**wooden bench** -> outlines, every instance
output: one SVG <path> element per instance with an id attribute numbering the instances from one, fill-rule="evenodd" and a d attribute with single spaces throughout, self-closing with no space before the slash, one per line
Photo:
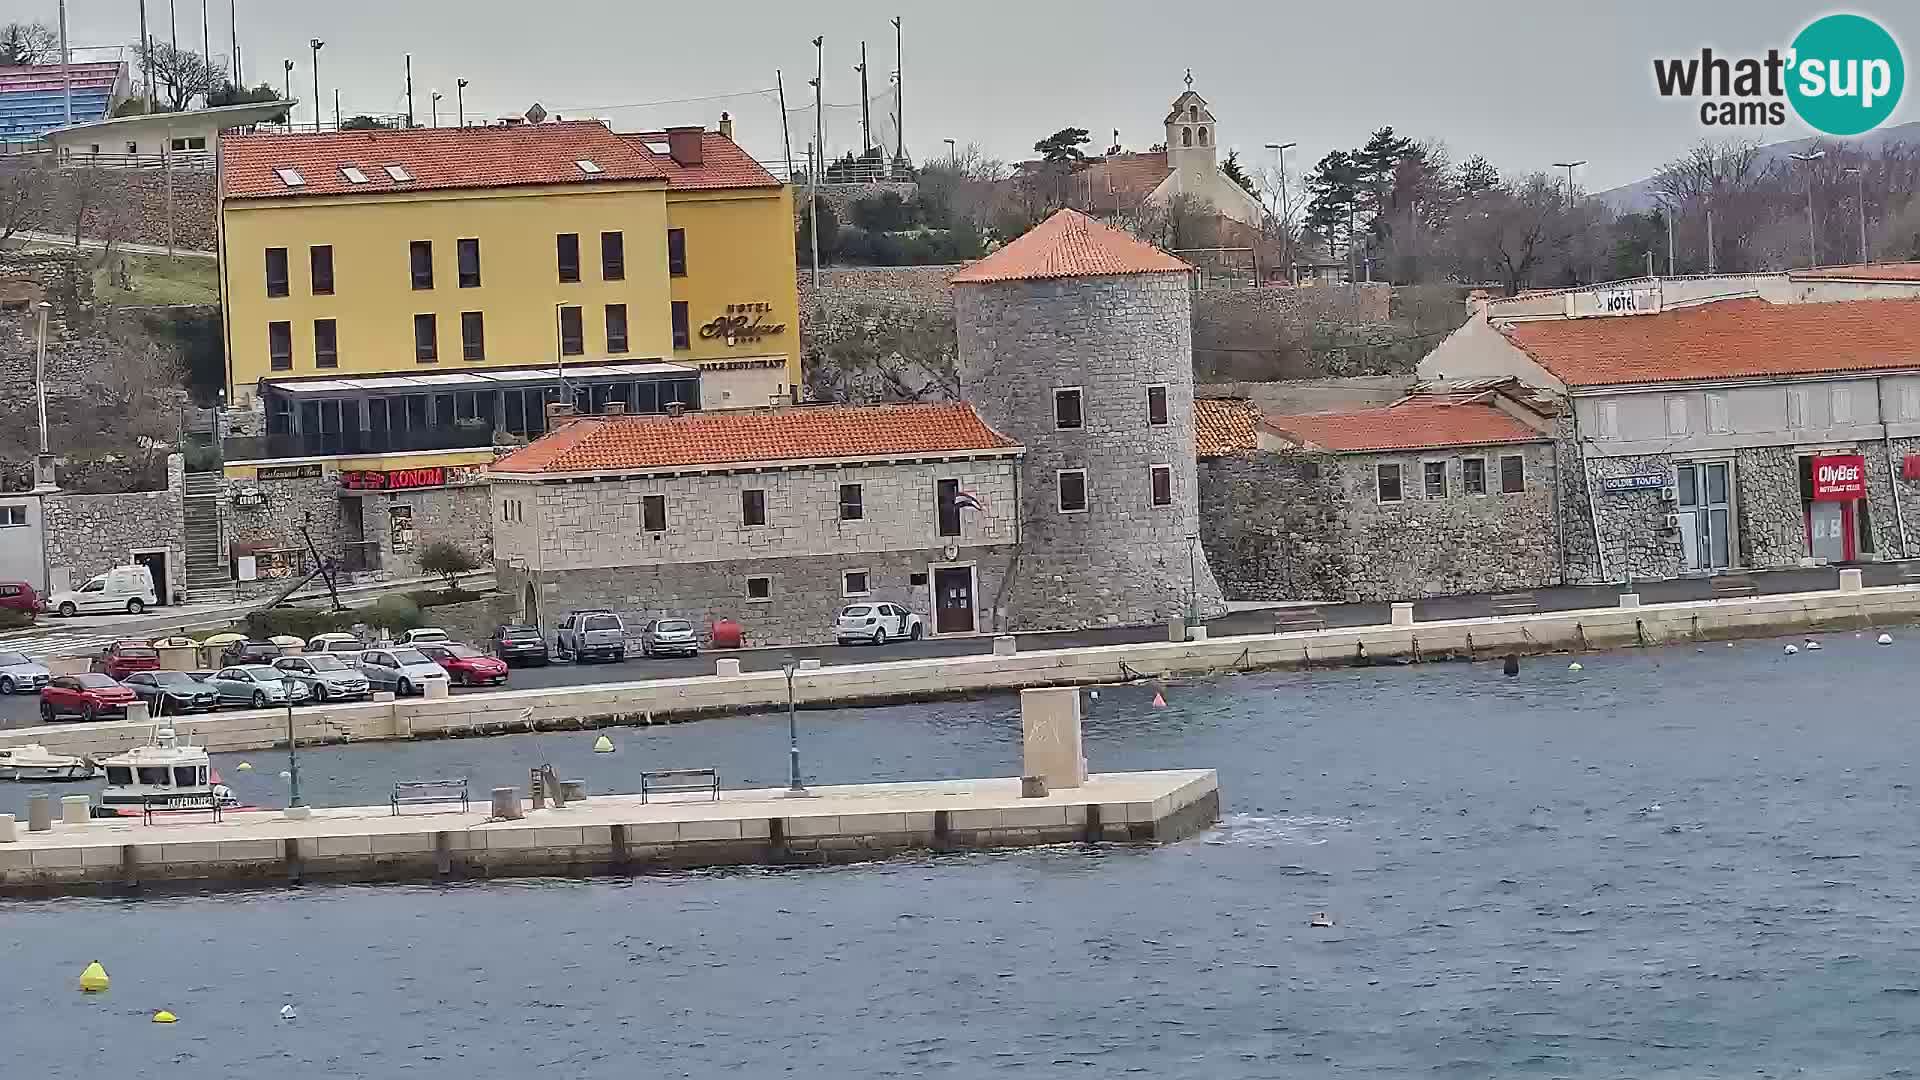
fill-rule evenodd
<path id="1" fill-rule="evenodd" d="M 715 768 L 695 768 L 647 771 L 641 773 L 641 791 L 643 804 L 647 802 L 652 794 L 663 794 L 704 791 L 710 793 L 710 801 L 720 801 L 720 779 Z"/>
<path id="2" fill-rule="evenodd" d="M 1533 591 L 1519 591 L 1491 595 L 1489 602 L 1492 615 L 1498 616 L 1529 614 L 1537 612 L 1537 602 Z"/>
<path id="3" fill-rule="evenodd" d="M 1750 574 L 1717 574 L 1709 578 L 1713 599 L 1749 597 L 1755 595 L 1757 591 L 1756 583 Z"/>
<path id="4" fill-rule="evenodd" d="M 211 794 L 186 795 L 148 794 L 141 797 L 144 824 L 152 825 L 155 814 L 186 813 L 210 813 L 213 822 L 218 823 L 222 817 L 222 808 L 219 799 Z"/>
<path id="5" fill-rule="evenodd" d="M 467 778 L 452 778 L 394 783 L 390 799 L 392 816 L 399 816 L 402 804 L 424 804 L 446 802 L 457 796 L 463 813 L 468 811 L 470 804 Z"/>
<path id="6" fill-rule="evenodd" d="M 1305 606 L 1292 608 L 1276 609 L 1273 614 L 1273 633 L 1325 630 L 1326 626 L 1324 614 L 1318 606 Z"/>

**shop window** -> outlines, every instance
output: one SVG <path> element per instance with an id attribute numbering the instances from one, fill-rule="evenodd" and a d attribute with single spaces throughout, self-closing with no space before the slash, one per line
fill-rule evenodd
<path id="1" fill-rule="evenodd" d="M 286 321 L 269 322 L 269 345 L 270 369 L 278 371 L 291 370 L 292 364 L 291 322 Z"/>
<path id="2" fill-rule="evenodd" d="M 843 575 L 843 595 L 849 597 L 864 596 L 869 594 L 869 572 L 864 569 L 847 571 Z"/>
<path id="3" fill-rule="evenodd" d="M 1057 486 L 1058 509 L 1062 513 L 1084 513 L 1088 508 L 1088 492 L 1087 475 L 1085 470 L 1062 470 L 1057 473 Z"/>
<path id="4" fill-rule="evenodd" d="M 1525 458 L 1520 455 L 1505 455 L 1500 458 L 1501 482 L 1501 491 L 1505 494 L 1522 493 L 1525 488 Z"/>
<path id="5" fill-rule="evenodd" d="M 771 576 L 750 576 L 746 580 L 747 599 L 751 601 L 765 601 L 771 599 Z"/>
<path id="6" fill-rule="evenodd" d="M 476 238 L 464 238 L 456 241 L 458 284 L 459 288 L 475 288 L 481 286 L 480 241 Z"/>
<path id="7" fill-rule="evenodd" d="M 266 288 L 267 295 L 272 298 L 285 297 L 290 293 L 288 258 L 288 250 L 283 247 L 265 248 Z"/>
<path id="8" fill-rule="evenodd" d="M 560 307 L 560 336 L 561 354 L 568 356 L 582 355 L 584 351 L 584 336 L 581 307 L 576 306 Z"/>
<path id="9" fill-rule="evenodd" d="M 310 247 L 311 288 L 314 295 L 331 295 L 335 292 L 333 254 L 332 245 L 315 245 Z"/>
<path id="10" fill-rule="evenodd" d="M 1447 493 L 1446 463 L 1442 461 L 1423 461 L 1423 487 L 1426 498 L 1445 498 Z"/>
<path id="11" fill-rule="evenodd" d="M 428 363 L 437 361 L 437 317 L 433 314 L 415 314 L 414 319 L 414 330 L 416 357 L 417 362 Z"/>
<path id="12" fill-rule="evenodd" d="M 1155 465 L 1150 467 L 1150 480 L 1151 506 L 1160 507 L 1172 505 L 1171 482 L 1171 467 L 1164 465 Z"/>
<path id="13" fill-rule="evenodd" d="M 742 525 L 747 526 L 764 526 L 766 522 L 766 493 L 764 489 L 747 489 L 742 492 Z"/>
<path id="14" fill-rule="evenodd" d="M 602 275 L 604 281 L 615 281 L 624 280 L 624 246 L 623 233 L 618 231 L 601 232 L 602 262 Z"/>
<path id="15" fill-rule="evenodd" d="M 1166 386 L 1151 386 L 1147 387 L 1149 426 L 1164 426 L 1169 424 Z"/>
<path id="16" fill-rule="evenodd" d="M 843 521 L 862 520 L 864 516 L 863 493 L 862 485 L 857 483 L 848 483 L 839 485 L 839 519 Z"/>
<path id="17" fill-rule="evenodd" d="M 1486 459 L 1479 457 L 1466 457 L 1461 459 L 1462 466 L 1463 492 L 1468 495 L 1486 495 Z"/>
<path id="18" fill-rule="evenodd" d="M 557 234 L 556 242 L 558 280 L 563 283 L 574 283 L 580 281 L 579 250 L 579 234 Z"/>
<path id="19" fill-rule="evenodd" d="M 643 531 L 652 532 L 664 532 L 666 528 L 666 511 L 665 496 L 661 494 L 643 495 L 642 503 Z"/>
<path id="20" fill-rule="evenodd" d="M 1081 388 L 1059 388 L 1054 391 L 1054 405 L 1057 430 L 1076 430 L 1082 428 L 1084 424 L 1082 393 Z"/>
<path id="21" fill-rule="evenodd" d="M 314 326 L 315 361 L 317 368 L 334 368 L 338 367 L 337 328 L 335 319 L 315 319 Z"/>
<path id="22" fill-rule="evenodd" d="M 432 242 L 424 240 L 410 242 L 410 271 L 412 288 L 416 290 L 431 290 L 433 286 Z"/>
<path id="23" fill-rule="evenodd" d="M 1382 503 L 1396 503 L 1402 501 L 1401 466 L 1397 463 L 1379 464 L 1376 469 L 1377 500 Z"/>

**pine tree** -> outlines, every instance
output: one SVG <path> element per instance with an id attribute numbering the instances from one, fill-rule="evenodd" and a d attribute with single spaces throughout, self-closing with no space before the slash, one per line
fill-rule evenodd
<path id="1" fill-rule="evenodd" d="M 1254 182 L 1239 163 L 1237 149 L 1230 152 L 1221 167 L 1221 171 L 1250 195 L 1257 195 Z"/>

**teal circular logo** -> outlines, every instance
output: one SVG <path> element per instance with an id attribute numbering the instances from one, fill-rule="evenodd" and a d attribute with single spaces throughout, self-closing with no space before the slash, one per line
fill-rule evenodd
<path id="1" fill-rule="evenodd" d="M 1876 21 L 1856 14 L 1837 14 L 1821 17 L 1803 28 L 1793 42 L 1793 66 L 1788 79 L 1788 97 L 1800 118 L 1812 128 L 1829 135 L 1848 136 L 1867 132 L 1885 121 L 1899 102 L 1904 86 L 1904 65 L 1898 42 Z"/>

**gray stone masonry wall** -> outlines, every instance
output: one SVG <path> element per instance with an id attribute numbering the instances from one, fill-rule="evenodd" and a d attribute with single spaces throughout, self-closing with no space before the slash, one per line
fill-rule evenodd
<path id="1" fill-rule="evenodd" d="M 1013 628 L 1023 630 L 1152 623 L 1185 613 L 1192 598 L 1203 617 L 1226 610 L 1217 584 L 1198 545 L 1198 485 L 1194 446 L 1190 284 L 1185 272 L 966 285 L 956 294 L 962 392 L 989 424 L 1026 447 L 1021 476 L 1021 557 L 1007 603 Z M 1087 511 L 1060 512 L 1058 470 L 1086 470 Z M 1055 428 L 1054 390 L 1080 387 L 1084 428 L 1062 431 Z M 1157 464 L 1171 468 L 1172 506 L 1151 506 L 1149 468 Z M 1148 424 L 1148 386 L 1167 386 L 1167 425 Z"/>
<path id="2" fill-rule="evenodd" d="M 167 548 L 169 589 L 185 587 L 184 458 L 176 453 L 167 457 L 168 490 L 94 495 L 53 494 L 42 499 L 43 525 L 49 574 L 56 577 L 62 568 L 68 569 L 73 586 L 116 566 L 129 565 L 133 549 Z"/>
<path id="3" fill-rule="evenodd" d="M 315 478 L 259 481 L 223 478 L 219 506 L 227 555 L 265 550 L 301 550 L 301 565 L 308 560 L 299 527 L 305 521 L 322 558 L 340 557 L 345 539 L 338 477 L 325 475 Z M 266 497 L 267 505 L 259 508 L 236 507 L 234 498 L 243 492 L 255 491 Z"/>
<path id="4" fill-rule="evenodd" d="M 1796 566 L 1809 553 L 1806 535 L 1805 514 L 1799 483 L 1797 455 L 1791 447 L 1762 447 L 1735 451 L 1735 515 L 1739 523 L 1738 547 L 1741 567 L 1766 569 Z"/>
<path id="5" fill-rule="evenodd" d="M 435 541 L 447 540 L 462 546 L 484 565 L 492 560 L 492 515 L 487 484 L 434 489 L 362 495 L 364 538 L 380 543 L 381 569 L 396 579 L 422 575 L 418 560 L 420 549 Z M 392 524 L 392 507 L 411 507 L 413 526 L 413 543 L 405 550 L 396 548 Z"/>
<path id="6" fill-rule="evenodd" d="M 1342 527 L 1347 509 L 1346 492 L 1332 475 L 1330 455 L 1257 451 L 1201 460 L 1198 465 L 1200 531 L 1203 550 L 1227 600 L 1315 600 L 1337 602 L 1348 599 L 1351 572 Z"/>
<path id="7" fill-rule="evenodd" d="M 1604 580 L 1608 583 L 1672 579 L 1683 572 L 1684 549 L 1678 532 L 1665 529 L 1665 517 L 1675 508 L 1657 491 L 1607 493 L 1601 483 L 1611 477 L 1658 475 L 1672 480 L 1674 459 L 1667 455 L 1638 455 L 1623 457 L 1588 457 L 1584 481 L 1577 492 L 1584 508 L 1588 497 L 1587 484 L 1591 485 L 1593 506 L 1597 509 L 1601 544 L 1604 555 Z M 1587 533 L 1585 550 L 1591 550 L 1592 535 Z M 1584 512 L 1579 527 L 1590 528 Z M 1597 574 L 1584 580 L 1600 580 Z"/>
<path id="8" fill-rule="evenodd" d="M 1340 454 L 1336 473 L 1348 501 L 1349 600 L 1373 601 L 1545 587 L 1561 583 L 1552 537 L 1554 529 L 1555 450 L 1551 442 L 1518 446 L 1498 446 L 1421 454 Z M 1401 463 L 1403 501 L 1381 504 L 1375 483 L 1378 464 Z M 1500 492 L 1500 457 L 1515 454 L 1525 459 L 1525 490 L 1517 493 Z M 1465 495 L 1461 461 L 1465 456 L 1485 457 L 1488 495 Z M 1422 462 L 1437 460 L 1446 462 L 1447 494 L 1430 499 L 1424 495 Z"/>
<path id="9" fill-rule="evenodd" d="M 1590 501 L 1587 464 L 1576 438 L 1576 426 L 1570 402 L 1564 402 L 1563 412 L 1555 421 L 1556 465 L 1559 490 L 1557 532 L 1564 578 L 1568 584 L 1594 584 L 1603 582 L 1595 546 L 1593 507 Z"/>
<path id="10" fill-rule="evenodd" d="M 21 228 L 72 236 L 76 212 L 84 203 L 85 213 L 80 222 L 83 237 L 100 237 L 115 231 L 126 242 L 157 245 L 167 244 L 167 177 L 164 169 L 70 168 L 49 170 L 40 199 Z M 215 176 L 213 170 L 176 168 L 172 172 L 175 243 L 182 249 L 213 251 L 216 245 L 215 226 L 216 205 Z M 38 167 L 33 159 L 0 159 L 0 182 L 5 182 L 15 171 Z"/>
<path id="11" fill-rule="evenodd" d="M 1917 452 L 1911 448 L 1903 450 L 1901 444 L 1920 445 L 1920 439 L 1894 439 L 1892 443 L 1893 463 L 1890 471 L 1888 460 L 1888 445 L 1879 441 L 1859 443 L 1860 450 L 1866 460 L 1867 486 L 1873 548 L 1871 557 L 1886 560 L 1905 558 L 1915 549 L 1902 539 L 1901 514 L 1910 521 L 1915 513 L 1913 482 L 1902 483 L 1898 477 L 1904 455 Z M 1900 499 L 1900 510 L 1895 509 L 1895 498 Z"/>
<path id="12" fill-rule="evenodd" d="M 704 636 L 715 619 L 730 618 L 742 623 L 749 646 L 804 644 L 831 641 L 833 618 L 844 604 L 891 601 L 921 614 L 930 633 L 935 627 L 928 586 L 912 586 L 911 575 L 929 573 L 929 564 L 975 563 L 976 627 L 993 630 L 991 598 L 997 595 L 1014 551 L 1011 545 L 961 548 L 957 559 L 946 560 L 943 549 L 786 558 L 761 558 L 650 566 L 633 566 L 539 573 L 541 617 L 549 636 L 568 610 L 603 607 L 620 613 L 635 637 L 648 619 L 671 616 L 692 619 Z M 531 575 L 501 563 L 495 567 L 500 590 L 510 597 L 524 596 Z M 869 595 L 844 596 L 844 573 L 862 568 L 868 573 Z M 771 597 L 763 601 L 747 599 L 748 577 L 771 577 Z"/>

